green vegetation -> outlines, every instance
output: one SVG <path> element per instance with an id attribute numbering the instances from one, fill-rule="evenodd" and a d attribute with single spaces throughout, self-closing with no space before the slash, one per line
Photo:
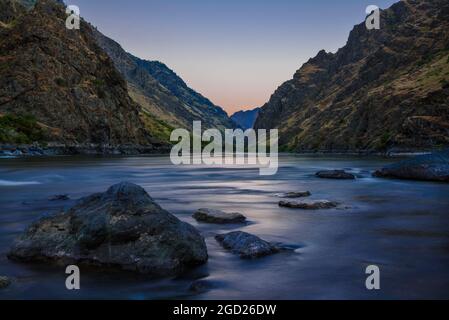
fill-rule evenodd
<path id="1" fill-rule="evenodd" d="M 429 77 L 436 77 L 440 75 L 442 71 L 442 69 L 440 68 L 434 68 L 432 69 L 424 76 Z"/>
<path id="2" fill-rule="evenodd" d="M 104 87 L 105 85 L 105 81 L 102 79 L 96 79 L 91 82 L 97 87 L 100 88 L 100 87 Z"/>
<path id="3" fill-rule="evenodd" d="M 67 85 L 66 81 L 64 79 L 60 78 L 56 78 L 55 81 L 56 84 L 61 87 L 66 87 Z"/>
<path id="4" fill-rule="evenodd" d="M 30 144 L 34 142 L 39 142 L 43 141 L 45 136 L 44 131 L 38 124 L 34 116 L 28 115 L 5 115 L 0 117 L 0 143 Z"/>
<path id="5" fill-rule="evenodd" d="M 170 138 L 171 132 L 175 129 L 163 121 L 159 119 L 158 119 L 149 113 L 144 111 L 142 113 L 142 118 L 145 125 L 145 127 L 152 136 L 162 141 L 170 143 Z"/>
<path id="6" fill-rule="evenodd" d="M 14 19 L 8 22 L 4 21 L 0 21 L 0 27 L 10 29 L 16 26 L 17 24 L 17 20 L 19 19 Z"/>
<path id="7" fill-rule="evenodd" d="M 380 150 L 384 150 L 387 149 L 388 145 L 390 142 L 393 136 L 390 132 L 386 132 L 381 136 L 376 145 L 376 149 Z"/>
<path id="8" fill-rule="evenodd" d="M 92 84 L 96 87 L 97 91 L 97 94 L 100 99 L 102 99 L 106 98 L 106 93 L 104 89 L 106 85 L 105 81 L 102 79 L 94 79 L 92 82 Z"/>
<path id="9" fill-rule="evenodd" d="M 6 70 L 9 66 L 7 62 L 2 62 L 4 63 L 0 63 L 0 71 L 2 71 Z"/>
<path id="10" fill-rule="evenodd" d="M 325 140 L 324 136 L 321 134 L 319 134 L 314 140 L 312 148 L 316 150 L 320 149 L 321 146 Z"/>
<path id="11" fill-rule="evenodd" d="M 280 146 L 279 147 L 279 152 L 284 153 L 291 153 L 295 152 L 295 150 L 293 146 L 291 145 L 282 145 Z"/>
<path id="12" fill-rule="evenodd" d="M 416 63 L 417 66 L 420 67 L 421 67 L 431 62 L 433 58 L 433 56 L 431 55 L 426 55 L 428 56 L 424 56 L 421 60 Z"/>

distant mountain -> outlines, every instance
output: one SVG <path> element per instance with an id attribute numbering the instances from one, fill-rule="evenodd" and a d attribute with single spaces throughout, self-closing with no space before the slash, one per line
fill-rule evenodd
<path id="1" fill-rule="evenodd" d="M 390 8 L 381 12 L 381 30 L 367 30 L 365 23 L 355 26 L 349 36 L 348 43 L 335 54 L 321 51 L 298 70 L 292 79 L 280 86 L 259 113 L 255 128 L 280 128 L 280 142 L 284 150 L 337 152 L 402 150 L 425 150 L 449 146 L 449 0 L 406 0 L 395 4 Z"/>
<path id="2" fill-rule="evenodd" d="M 220 107 L 216 106 L 209 100 L 187 86 L 185 82 L 163 63 L 156 61 L 148 61 L 138 58 L 127 52 L 115 41 L 96 31 L 95 35 L 99 44 L 108 54 L 114 62 L 117 68 L 127 81 L 130 95 L 143 109 L 146 114 L 151 115 L 163 121 L 172 127 L 191 128 L 193 121 L 201 120 L 204 128 L 216 128 L 220 129 L 233 128 L 233 124 L 229 117 Z"/>
<path id="3" fill-rule="evenodd" d="M 241 111 L 237 112 L 231 116 L 231 119 L 240 127 L 245 130 L 253 128 L 261 108 L 257 108 L 252 110 L 246 111 Z"/>
<path id="4" fill-rule="evenodd" d="M 82 21 L 80 30 L 69 30 L 65 28 L 66 13 L 65 8 L 59 1 L 41 0 L 30 10 L 31 1 L 0 0 L 0 120 L 0 142 L 22 143 L 33 142 L 29 128 L 44 141 L 78 147 L 96 148 L 115 147 L 156 149 L 162 145 L 146 128 L 139 115 L 140 107 L 128 96 L 127 85 L 109 57 L 97 44 L 94 31 L 89 24 Z"/>

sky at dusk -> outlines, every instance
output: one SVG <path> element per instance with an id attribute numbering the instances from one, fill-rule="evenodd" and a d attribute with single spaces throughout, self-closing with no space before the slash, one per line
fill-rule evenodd
<path id="1" fill-rule="evenodd" d="M 373 4 L 385 9 L 397 0 L 347 0 L 341 1 L 327 0 L 146 0 L 67 0 L 67 4 L 79 6 L 82 16 L 98 28 L 101 32 L 119 42 L 125 50 L 143 59 L 162 61 L 184 79 L 188 85 L 208 98 L 231 114 L 238 110 L 262 106 L 268 100 L 275 89 L 285 81 L 291 79 L 296 70 L 311 57 L 315 56 L 321 49 L 334 52 L 345 44 L 349 33 L 353 26 L 364 20 L 366 6 Z"/>

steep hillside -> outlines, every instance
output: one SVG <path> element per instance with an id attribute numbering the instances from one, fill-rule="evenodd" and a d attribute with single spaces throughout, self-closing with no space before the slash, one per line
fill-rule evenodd
<path id="1" fill-rule="evenodd" d="M 260 107 L 255 109 L 246 111 L 241 111 L 237 112 L 231 116 L 231 118 L 234 122 L 235 123 L 243 129 L 249 129 L 253 128 L 257 118 L 260 111 Z"/>
<path id="2" fill-rule="evenodd" d="M 66 15 L 64 6 L 56 1 L 48 0 L 39 0 L 32 10 L 26 11 L 18 0 L 0 0 L 1 15 L 0 36 L 0 116 L 18 115 L 38 124 L 44 132 L 43 141 L 72 146 L 89 146 L 95 148 L 123 147 L 128 150 L 132 148 L 154 149 L 161 146 L 147 131 L 139 116 L 139 107 L 128 95 L 126 83 L 117 71 L 109 57 L 97 44 L 91 26 L 82 21 L 80 30 L 68 30 L 65 26 Z M 14 136 L 14 122 L 8 121 L 9 131 L 3 137 Z"/>
<path id="3" fill-rule="evenodd" d="M 347 44 L 335 54 L 322 51 L 298 70 L 292 79 L 279 87 L 261 111 L 255 128 L 279 128 L 281 144 L 285 150 L 298 151 L 346 152 L 357 151 L 422 150 L 449 146 L 449 2 L 445 0 L 406 0 L 398 3 L 381 13 L 381 29 L 368 31 L 364 23 L 355 27 L 350 34 Z"/>
<path id="4" fill-rule="evenodd" d="M 145 113 L 151 115 L 173 127 L 191 128 L 194 120 L 201 120 L 205 128 L 216 128 L 220 129 L 229 128 L 235 126 L 225 112 L 207 99 L 187 86 L 185 82 L 164 64 L 156 61 L 147 61 L 136 57 L 126 52 L 118 43 L 97 31 L 96 30 L 95 35 L 100 46 L 107 52 L 114 62 L 117 68 L 128 82 L 128 88 L 131 96 L 143 109 Z"/>

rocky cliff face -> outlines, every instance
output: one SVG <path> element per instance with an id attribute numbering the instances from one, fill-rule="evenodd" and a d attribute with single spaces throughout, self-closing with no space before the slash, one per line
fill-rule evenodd
<path id="1" fill-rule="evenodd" d="M 292 79 L 279 87 L 261 111 L 255 128 L 280 128 L 280 144 L 287 150 L 337 152 L 403 150 L 424 150 L 449 145 L 449 2 L 445 0 L 426 0 L 422 1 L 406 0 L 398 3 L 381 13 L 381 30 L 367 30 L 364 23 L 356 26 L 350 34 L 347 44 L 335 54 L 322 51 L 298 70 Z"/>
<path id="2" fill-rule="evenodd" d="M 126 84 L 109 57 L 97 44 L 94 32 L 90 25 L 82 21 L 80 30 L 68 30 L 65 26 L 66 15 L 64 6 L 57 1 L 41 0 L 31 9 L 27 10 L 19 0 L 0 0 L 0 83 L 0 115 L 11 114 L 33 116 L 46 133 L 45 141 L 68 145 L 97 145 L 108 146 L 131 145 L 143 145 L 150 148 L 157 147 L 158 143 L 147 131 L 139 116 L 139 106 L 129 97 Z"/>
<path id="3" fill-rule="evenodd" d="M 142 106 L 144 114 L 151 115 L 163 121 L 172 127 L 191 128 L 193 121 L 202 121 L 203 127 L 208 128 L 216 128 L 220 129 L 233 128 L 234 125 L 228 116 L 220 107 L 216 106 L 209 100 L 187 86 L 185 82 L 163 63 L 156 61 L 148 61 L 140 59 L 125 51 L 118 43 L 97 31 L 96 30 L 95 35 L 99 44 L 108 54 L 114 62 L 117 68 L 127 81 L 130 95 L 138 104 Z"/>
<path id="4" fill-rule="evenodd" d="M 257 118 L 260 111 L 260 107 L 255 109 L 246 111 L 241 111 L 237 112 L 231 116 L 231 118 L 234 122 L 235 123 L 243 129 L 251 129 L 253 128 Z"/>

